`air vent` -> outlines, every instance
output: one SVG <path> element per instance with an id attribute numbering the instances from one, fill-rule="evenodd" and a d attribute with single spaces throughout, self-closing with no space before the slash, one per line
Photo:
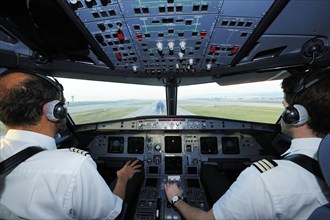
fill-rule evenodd
<path id="1" fill-rule="evenodd" d="M 272 49 L 259 52 L 254 56 L 252 60 L 258 60 L 267 58 L 276 57 L 280 55 L 287 47 L 285 46 L 281 47 L 275 48 Z"/>

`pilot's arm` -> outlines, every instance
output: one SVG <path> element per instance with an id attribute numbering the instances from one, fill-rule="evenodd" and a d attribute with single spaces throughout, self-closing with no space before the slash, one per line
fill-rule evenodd
<path id="1" fill-rule="evenodd" d="M 269 219 L 274 218 L 275 214 L 272 205 L 273 201 L 263 182 L 260 177 L 260 173 L 252 166 L 243 171 L 238 178 L 227 191 L 213 206 L 208 212 L 206 212 L 200 209 L 193 207 L 181 200 L 178 200 L 174 205 L 186 219 L 199 219 L 201 220 L 208 219 Z M 174 195 L 181 196 L 182 192 L 175 183 L 170 185 L 169 183 L 165 185 L 165 192 L 170 203 Z"/>
<path id="2" fill-rule="evenodd" d="M 70 187 L 67 191 L 72 190 L 72 199 L 71 216 L 75 219 L 113 219 L 117 217 L 120 213 L 122 208 L 123 200 L 112 192 L 107 184 L 97 171 L 95 162 L 88 155 L 82 162 L 81 166 L 77 171 L 75 178 L 71 185 L 72 189 Z"/>
<path id="3" fill-rule="evenodd" d="M 140 168 L 142 165 L 137 163 L 139 163 L 139 160 L 132 161 L 134 162 L 129 161 L 124 165 L 125 166 L 118 171 L 117 172 L 117 180 L 116 185 L 113 191 L 114 194 L 118 196 L 124 200 L 126 195 L 125 196 L 126 188 L 127 184 L 129 180 L 133 177 L 135 173 L 141 172 Z"/>
<path id="4" fill-rule="evenodd" d="M 189 205 L 181 199 L 179 199 L 173 204 L 185 218 L 186 219 L 199 219 L 203 220 L 207 219 L 211 220 L 215 220 L 212 209 L 207 212 L 201 209 L 196 208 Z M 165 186 L 165 191 L 169 202 L 172 203 L 172 197 L 177 196 L 181 197 L 182 195 L 182 190 L 180 189 L 176 183 L 167 183 Z"/>

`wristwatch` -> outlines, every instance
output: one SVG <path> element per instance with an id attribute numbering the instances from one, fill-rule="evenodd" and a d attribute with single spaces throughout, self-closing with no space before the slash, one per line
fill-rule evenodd
<path id="1" fill-rule="evenodd" d="M 177 201 L 184 199 L 181 197 L 183 196 L 178 196 L 176 195 L 172 197 L 171 202 L 173 206 Z"/>

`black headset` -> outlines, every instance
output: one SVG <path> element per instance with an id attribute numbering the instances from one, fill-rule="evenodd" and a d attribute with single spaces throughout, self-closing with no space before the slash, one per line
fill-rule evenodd
<path id="1" fill-rule="evenodd" d="M 306 123 L 307 123 L 308 119 L 309 119 L 308 112 L 305 107 L 299 104 L 295 104 L 295 100 L 298 94 L 305 92 L 306 90 L 307 89 L 313 85 L 314 85 L 319 82 L 321 82 L 321 79 L 329 77 L 330 74 L 325 74 L 325 76 L 323 77 L 317 78 L 307 83 L 305 83 L 305 78 L 302 78 L 295 87 L 293 91 L 294 93 L 291 103 L 282 113 L 282 118 L 285 123 L 296 126 L 300 126 Z"/>
<path id="2" fill-rule="evenodd" d="M 39 73 L 35 71 L 27 70 L 15 70 L 17 69 L 12 70 L 8 70 L 3 72 L 2 75 L 9 74 L 15 72 L 22 72 L 28 74 L 33 75 L 46 81 L 54 87 L 60 94 L 60 100 L 53 100 L 44 104 L 44 108 L 45 114 L 48 120 L 55 122 L 60 120 L 66 118 L 67 114 L 67 109 L 63 93 L 64 88 L 63 87 L 54 77 L 52 79 L 48 77 L 44 74 Z"/>

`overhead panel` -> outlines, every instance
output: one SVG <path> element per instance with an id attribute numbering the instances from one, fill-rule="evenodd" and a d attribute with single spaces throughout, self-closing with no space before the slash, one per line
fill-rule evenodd
<path id="1" fill-rule="evenodd" d="M 190 74 L 197 74 L 206 70 L 213 70 L 221 66 L 230 64 L 232 60 L 268 10 L 273 1 L 269 0 L 243 1 L 234 0 L 214 1 L 169 0 L 163 1 L 137 0 L 124 1 L 100 0 L 67 0 L 69 5 L 104 52 L 117 70 L 128 70 L 149 75 L 161 75 L 169 73 L 176 73 L 181 75 Z"/>

